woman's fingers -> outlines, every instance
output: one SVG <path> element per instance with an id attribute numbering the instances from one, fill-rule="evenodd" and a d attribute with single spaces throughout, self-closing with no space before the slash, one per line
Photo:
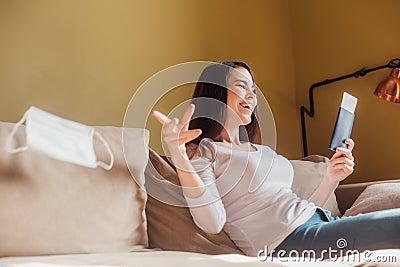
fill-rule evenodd
<path id="1" fill-rule="evenodd" d="M 352 173 L 353 173 L 355 164 L 354 162 L 354 158 L 352 154 L 352 150 L 354 147 L 354 141 L 350 139 L 346 139 L 345 142 L 348 146 L 348 148 L 342 148 L 340 147 L 336 148 L 336 152 L 335 153 L 330 160 L 328 167 L 329 172 L 339 181 L 343 180 L 344 179 Z"/>
<path id="2" fill-rule="evenodd" d="M 189 123 L 195 109 L 195 105 L 193 104 L 189 104 L 185 111 L 183 116 L 181 120 L 177 119 L 173 119 L 173 124 L 177 124 L 179 123 L 178 127 L 179 129 L 177 130 L 188 130 Z M 152 114 L 159 122 L 165 126 L 166 126 L 172 121 L 167 116 L 162 113 L 158 111 L 153 111 Z"/>
<path id="3" fill-rule="evenodd" d="M 168 143 L 169 142 L 174 142 L 178 141 L 180 144 L 189 142 L 190 141 L 196 138 L 202 134 L 200 133 L 202 133 L 200 129 L 192 129 L 194 130 L 185 131 L 181 131 L 179 134 L 179 136 L 173 135 L 171 135 L 165 136 L 164 141 Z"/>
<path id="4" fill-rule="evenodd" d="M 345 140 L 345 143 L 348 144 L 348 148 L 351 152 L 353 150 L 355 143 L 352 139 L 349 138 Z"/>
<path id="5" fill-rule="evenodd" d="M 331 162 L 333 166 L 339 164 L 345 164 L 350 166 L 354 166 L 355 165 L 354 161 L 353 161 L 346 157 L 339 157 L 341 158 L 336 158 L 332 160 L 331 161 Z"/>
<path id="6" fill-rule="evenodd" d="M 195 109 L 195 105 L 193 104 L 189 104 L 185 111 L 183 116 L 181 120 L 180 121 L 180 128 L 184 130 L 188 130 L 189 123 L 191 118 L 193 114 Z"/>
<path id="7" fill-rule="evenodd" d="M 165 123 L 169 123 L 171 121 L 167 116 L 162 113 L 158 111 L 153 111 L 152 113 L 153 117 L 155 117 L 160 123 L 164 125 Z"/>
<path id="8" fill-rule="evenodd" d="M 184 131 L 186 132 L 181 132 L 179 136 L 179 142 L 182 143 L 187 143 L 195 139 L 196 138 L 201 135 L 202 131 L 199 129 L 193 129 L 195 130 Z"/>
<path id="9" fill-rule="evenodd" d="M 340 148 L 336 148 L 336 152 L 334 154 L 331 158 L 331 160 L 335 160 L 334 159 L 343 157 L 343 152 L 338 149 Z"/>
<path id="10" fill-rule="evenodd" d="M 350 149 L 344 148 L 338 148 L 339 152 L 341 152 L 345 156 L 351 160 L 354 160 L 354 158 Z"/>
<path id="11" fill-rule="evenodd" d="M 354 158 L 351 152 L 352 151 L 346 148 L 343 148 L 339 147 L 335 149 L 337 150 L 336 151 L 334 155 L 333 155 L 331 159 L 342 157 L 343 155 L 347 157 L 352 160 L 354 160 Z"/>
<path id="12" fill-rule="evenodd" d="M 343 170 L 343 172 L 347 175 L 351 174 L 352 173 L 354 169 L 353 170 L 353 166 L 350 166 L 346 164 L 338 164 L 334 166 L 333 169 L 338 170 Z"/>
<path id="13" fill-rule="evenodd" d="M 186 143 L 196 138 L 201 135 L 202 131 L 199 129 L 188 130 L 188 124 L 194 112 L 195 105 L 190 104 L 185 111 L 181 121 L 177 118 L 170 119 L 162 113 L 157 111 L 153 111 L 152 114 L 163 126 L 163 131 L 164 141 L 168 143 L 177 142 L 180 144 Z"/>
<path id="14" fill-rule="evenodd" d="M 167 134 L 170 132 L 176 133 L 179 131 L 178 127 L 174 127 L 178 125 L 179 121 L 180 120 L 176 118 L 170 119 L 165 115 L 162 113 L 157 111 L 153 111 L 152 114 L 162 125 L 163 123 L 163 134 Z"/>

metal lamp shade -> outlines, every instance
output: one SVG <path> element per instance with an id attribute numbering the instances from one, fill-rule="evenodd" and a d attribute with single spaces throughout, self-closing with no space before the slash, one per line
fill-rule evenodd
<path id="1" fill-rule="evenodd" d="M 398 68 L 393 68 L 391 72 L 390 76 L 385 79 L 379 83 L 374 93 L 377 97 L 384 99 L 391 102 L 400 103 L 400 69 Z"/>

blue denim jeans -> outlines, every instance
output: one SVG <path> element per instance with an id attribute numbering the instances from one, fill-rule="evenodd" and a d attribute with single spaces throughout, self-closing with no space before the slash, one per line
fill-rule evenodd
<path id="1" fill-rule="evenodd" d="M 287 252 L 294 250 L 300 253 L 304 250 L 312 250 L 320 256 L 323 250 L 333 249 L 344 252 L 350 250 L 356 250 L 361 253 L 366 250 L 387 249 L 400 248 L 400 208 L 377 211 L 354 216 L 332 217 L 329 211 L 317 208 L 315 214 L 307 221 L 295 229 L 274 251 L 271 255 L 277 255 L 278 250 L 283 250 Z M 326 254 L 322 257 L 327 258 Z"/>

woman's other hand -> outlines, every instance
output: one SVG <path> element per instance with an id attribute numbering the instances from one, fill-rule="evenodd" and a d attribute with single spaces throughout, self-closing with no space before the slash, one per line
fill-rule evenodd
<path id="1" fill-rule="evenodd" d="M 343 148 L 337 147 L 335 153 L 330 160 L 328 166 L 327 165 L 326 178 L 332 182 L 337 184 L 341 181 L 348 177 L 354 170 L 354 158 L 352 154 L 352 151 L 354 147 L 355 143 L 351 138 L 345 140 L 345 143 L 348 144 L 348 148 Z"/>
<path id="2" fill-rule="evenodd" d="M 184 115 L 180 120 L 177 118 L 170 119 L 162 113 L 157 111 L 153 111 L 152 114 L 163 126 L 162 132 L 164 143 L 165 141 L 173 159 L 176 156 L 182 156 L 187 159 L 186 148 L 185 144 L 193 140 L 202 134 L 201 129 L 188 130 L 190 120 L 194 112 L 195 108 L 194 104 L 189 104 L 185 111 Z"/>

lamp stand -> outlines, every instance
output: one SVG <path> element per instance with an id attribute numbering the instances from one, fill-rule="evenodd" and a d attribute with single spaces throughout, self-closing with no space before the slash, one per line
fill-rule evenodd
<path id="1" fill-rule="evenodd" d="M 331 79 L 327 79 L 323 81 L 312 84 L 309 90 L 309 94 L 310 110 L 303 106 L 300 107 L 301 125 L 302 130 L 303 152 L 303 156 L 308 156 L 308 151 L 306 131 L 305 118 L 305 114 L 309 115 L 310 117 L 314 117 L 314 105 L 313 92 L 315 88 L 328 84 L 342 80 L 350 78 L 357 78 L 365 76 L 367 73 L 379 70 L 385 68 L 400 68 L 400 59 L 396 58 L 391 60 L 388 64 L 368 69 L 364 68 L 355 72 L 351 74 L 346 75 Z"/>

